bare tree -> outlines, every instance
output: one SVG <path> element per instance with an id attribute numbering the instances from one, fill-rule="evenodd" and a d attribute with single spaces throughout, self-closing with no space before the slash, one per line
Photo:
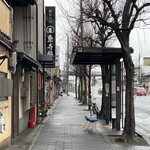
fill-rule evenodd
<path id="1" fill-rule="evenodd" d="M 66 18 L 68 21 L 73 32 L 73 36 L 72 40 L 74 44 L 72 45 L 77 46 L 75 45 L 82 46 L 86 46 L 93 47 L 97 46 L 102 47 L 106 47 L 112 44 L 113 41 L 115 40 L 114 31 L 109 27 L 101 25 L 101 23 L 90 20 L 87 20 L 83 14 L 83 5 L 83 0 L 82 0 L 77 3 L 74 4 L 77 5 L 80 11 L 78 12 L 82 12 L 80 15 L 77 13 L 79 15 L 74 16 L 70 14 L 66 14 L 66 12 L 65 11 Z M 79 94 L 79 92 L 84 93 L 82 86 L 83 88 L 82 76 L 86 76 L 85 75 L 89 78 L 90 81 L 90 67 L 86 66 L 79 66 L 74 68 L 78 69 L 76 68 L 81 68 L 80 70 L 81 70 L 79 74 L 78 72 L 80 84 L 78 92 L 78 98 L 81 99 L 81 103 L 83 98 L 84 99 L 83 102 L 84 104 L 86 100 L 86 95 L 84 96 L 83 94 Z M 100 118 L 104 118 L 105 114 L 105 108 L 107 107 L 104 107 L 105 95 L 105 87 L 103 83 L 102 102 L 100 114 Z M 101 13 L 101 17 L 106 20 L 108 20 L 110 17 L 110 13 L 108 12 L 108 8 L 105 6 L 107 5 L 103 3 L 103 12 Z M 101 65 L 102 69 L 102 78 L 104 82 L 106 77 L 104 73 L 105 67 L 104 65 Z M 90 83 L 88 86 L 88 95 L 90 99 L 91 95 L 90 97 L 91 90 Z M 98 5 L 98 1 L 96 1 L 94 6 Z M 82 70 L 85 70 L 84 74 L 83 72 L 82 74 Z M 77 71 L 75 71 L 76 73 L 77 75 Z M 60 8 L 63 9 L 63 7 Z M 91 22 L 91 21 L 92 21 L 92 25 Z M 76 96 L 77 98 L 77 93 Z M 79 69 L 78 70 L 79 73 Z M 89 71 L 89 75 L 88 73 Z"/>
<path id="2" fill-rule="evenodd" d="M 127 83 L 126 84 L 125 105 L 125 125 L 123 133 L 121 139 L 126 142 L 133 142 L 135 139 L 135 118 L 134 109 L 133 88 L 133 87 L 134 65 L 131 56 L 130 52 L 129 37 L 132 30 L 135 26 L 139 26 L 141 22 L 147 26 L 147 22 L 149 19 L 147 14 L 150 4 L 149 0 L 82 0 L 84 4 L 83 5 L 83 12 L 86 17 L 87 18 L 83 18 L 84 23 L 85 22 L 90 22 L 99 29 L 98 28 L 100 24 L 101 25 L 105 28 L 107 27 L 107 31 L 111 28 L 114 32 L 119 41 L 122 48 L 122 56 L 123 58 L 126 71 L 126 79 Z M 103 18 L 102 16 L 105 12 L 102 10 L 107 9 L 107 13 L 109 14 L 109 18 Z M 75 22 L 77 18 L 80 20 L 80 15 L 75 15 L 79 17 L 69 17 L 74 19 Z"/>
<path id="3" fill-rule="evenodd" d="M 140 24 L 136 24 L 142 21 L 142 22 L 146 24 L 147 18 L 148 20 L 146 13 L 148 12 L 148 8 L 150 4 L 149 0 L 126 0 L 122 1 L 112 0 L 95 0 L 91 1 L 87 0 L 84 0 L 84 6 L 83 4 L 84 10 L 84 14 L 88 17 L 86 18 L 92 22 L 90 23 L 100 24 L 104 26 L 105 27 L 110 27 L 115 33 L 115 34 L 119 41 L 122 48 L 122 56 L 123 58 L 126 71 L 126 84 L 125 105 L 125 125 L 123 133 L 121 137 L 121 140 L 125 142 L 133 142 L 135 139 L 135 118 L 134 109 L 133 88 L 134 66 L 130 52 L 129 38 L 131 31 L 135 26 Z M 103 9 L 104 5 L 108 10 L 108 14 L 109 12 L 110 16 L 108 19 L 102 18 L 101 14 L 103 13 Z"/>

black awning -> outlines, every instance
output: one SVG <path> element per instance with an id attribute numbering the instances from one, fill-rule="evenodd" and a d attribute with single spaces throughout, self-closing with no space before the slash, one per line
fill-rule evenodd
<path id="1" fill-rule="evenodd" d="M 27 7 L 28 5 L 32 5 L 36 4 L 36 0 L 6 0 L 6 1 L 10 6 L 15 7 Z"/>
<path id="2" fill-rule="evenodd" d="M 41 65 L 45 68 L 55 68 L 55 63 L 53 55 L 41 55 L 40 53 L 39 57 L 39 61 Z"/>
<path id="3" fill-rule="evenodd" d="M 28 68 L 29 69 L 34 70 L 34 68 L 38 68 L 41 67 L 40 63 L 36 61 L 25 53 L 23 52 L 17 52 L 17 57 L 18 61 L 21 61 L 21 63 L 24 68 Z"/>
<path id="4" fill-rule="evenodd" d="M 122 57 L 122 49 L 120 48 L 116 48 L 110 47 L 106 48 L 98 47 L 74 47 L 72 52 L 70 62 L 71 60 L 71 64 L 78 65 L 82 64 L 80 65 L 101 64 L 108 64 L 115 63 L 115 62 L 117 59 Z"/>

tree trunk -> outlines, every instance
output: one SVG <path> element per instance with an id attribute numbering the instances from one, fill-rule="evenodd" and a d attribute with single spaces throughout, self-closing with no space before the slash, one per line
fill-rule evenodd
<path id="1" fill-rule="evenodd" d="M 92 98 L 91 93 L 91 67 L 93 66 L 89 66 L 89 72 L 88 76 L 89 74 L 88 79 L 89 79 L 88 84 L 88 98 L 91 99 Z"/>
<path id="2" fill-rule="evenodd" d="M 87 103 L 87 87 L 86 76 L 85 75 L 83 76 L 84 82 L 83 87 L 84 85 L 83 96 L 83 104 L 86 105 Z"/>
<path id="3" fill-rule="evenodd" d="M 82 104 L 83 100 L 83 76 L 81 76 L 80 81 L 80 87 L 81 85 L 80 94 L 80 101 Z"/>
<path id="4" fill-rule="evenodd" d="M 77 99 L 77 73 L 75 76 L 75 99 Z"/>
<path id="5" fill-rule="evenodd" d="M 126 86 L 125 103 L 125 124 L 124 131 L 122 135 L 122 140 L 126 142 L 132 142 L 134 141 L 135 129 L 135 121 L 134 106 L 133 89 L 133 84 L 134 70 L 134 66 L 132 61 L 131 56 L 127 55 L 129 54 L 124 54 L 124 57 L 127 59 L 124 59 L 124 61 L 126 72 Z"/>
<path id="6" fill-rule="evenodd" d="M 79 77 L 79 81 L 78 90 L 78 100 L 81 101 L 81 85 L 82 87 L 81 82 L 81 77 Z"/>
<path id="7" fill-rule="evenodd" d="M 134 106 L 133 89 L 134 69 L 134 65 L 131 57 L 129 43 L 129 33 L 125 32 L 123 32 L 119 34 L 118 38 L 120 41 L 123 51 L 123 57 L 126 73 L 126 85 L 125 102 L 125 124 L 123 132 L 121 138 L 122 141 L 127 142 L 134 142 L 135 138 L 135 119 Z"/>

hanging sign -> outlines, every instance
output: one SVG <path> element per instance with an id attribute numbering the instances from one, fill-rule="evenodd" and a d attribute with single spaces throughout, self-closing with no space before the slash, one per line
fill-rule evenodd
<path id="1" fill-rule="evenodd" d="M 55 7 L 48 7 L 50 6 L 46 7 L 46 55 L 52 55 L 54 59 L 55 62 L 55 35 L 56 31 L 55 26 Z"/>

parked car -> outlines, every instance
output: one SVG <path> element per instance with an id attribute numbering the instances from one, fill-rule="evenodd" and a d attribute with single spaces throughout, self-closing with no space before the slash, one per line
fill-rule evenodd
<path id="1" fill-rule="evenodd" d="M 144 87 L 134 87 L 134 94 L 138 96 L 140 96 L 145 95 L 146 97 L 147 93 Z"/>

